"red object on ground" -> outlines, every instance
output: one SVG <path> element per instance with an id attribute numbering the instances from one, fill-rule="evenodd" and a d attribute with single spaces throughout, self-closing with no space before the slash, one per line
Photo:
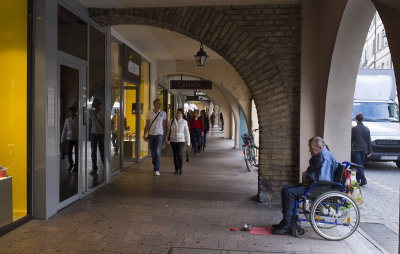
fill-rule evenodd
<path id="1" fill-rule="evenodd" d="M 272 235 L 272 228 L 266 227 L 254 227 L 250 230 L 250 234 L 261 235 Z"/>
<path id="2" fill-rule="evenodd" d="M 229 230 L 233 231 L 237 231 L 237 229 L 236 228 L 232 228 Z"/>

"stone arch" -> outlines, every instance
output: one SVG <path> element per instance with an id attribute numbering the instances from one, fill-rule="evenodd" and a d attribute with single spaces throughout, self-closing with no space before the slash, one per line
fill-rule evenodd
<path id="1" fill-rule="evenodd" d="M 351 121 L 353 100 L 356 80 L 363 47 L 373 16 L 376 10 L 379 12 L 387 34 L 388 41 L 392 56 L 396 76 L 400 77 L 400 47 L 398 46 L 400 42 L 400 37 L 397 32 L 400 27 L 400 5 L 397 1 L 391 4 L 380 1 L 361 0 L 347 1 L 347 3 L 341 21 L 332 57 L 327 88 L 324 127 L 324 137 L 331 148 L 336 157 L 341 160 L 350 160 L 350 155 Z M 397 86 L 399 96 L 400 86 Z M 337 125 L 338 120 L 343 124 Z"/>
<path id="2" fill-rule="evenodd" d="M 260 139 L 259 200 L 265 203 L 279 197 L 281 186 L 298 180 L 299 101 L 299 67 L 300 5 L 266 5 L 262 6 L 232 7 L 233 6 L 208 7 L 201 6 L 189 7 L 106 9 L 93 8 L 88 11 L 92 19 L 104 26 L 125 25 L 129 24 L 154 26 L 177 32 L 199 41 L 219 54 L 231 64 L 243 79 L 251 92 L 256 105 L 259 119 Z M 260 20 L 254 20 L 257 15 Z"/>

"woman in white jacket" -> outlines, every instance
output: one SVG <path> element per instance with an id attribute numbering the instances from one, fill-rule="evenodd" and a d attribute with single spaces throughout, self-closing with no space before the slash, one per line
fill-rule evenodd
<path id="1" fill-rule="evenodd" d="M 166 142 L 170 141 L 172 147 L 174 159 L 175 170 L 175 174 L 182 174 L 182 157 L 183 149 L 184 145 L 190 146 L 190 135 L 187 123 L 187 121 L 183 119 L 183 108 L 178 108 L 176 114 L 176 118 L 172 119 L 168 125 L 168 129 L 166 138 Z"/>

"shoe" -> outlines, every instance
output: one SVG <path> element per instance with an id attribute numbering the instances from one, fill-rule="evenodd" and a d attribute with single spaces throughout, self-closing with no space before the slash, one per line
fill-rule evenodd
<path id="1" fill-rule="evenodd" d="M 180 176 L 181 174 L 182 176 L 183 171 L 181 168 L 179 171 Z"/>
<path id="2" fill-rule="evenodd" d="M 155 171 L 154 174 L 156 176 L 160 176 L 160 172 L 159 171 Z"/>
<path id="3" fill-rule="evenodd" d="M 96 175 L 97 174 L 97 170 L 93 169 L 90 171 L 90 175 Z"/>
<path id="4" fill-rule="evenodd" d="M 366 182 L 363 182 L 359 183 L 359 185 L 360 187 L 366 185 L 368 183 Z"/>
<path id="5" fill-rule="evenodd" d="M 178 170 L 175 170 L 174 174 L 176 174 L 174 175 L 178 174 Z"/>
<path id="6" fill-rule="evenodd" d="M 290 235 L 294 232 L 292 232 L 292 228 L 286 224 L 284 225 L 283 225 L 279 227 L 273 228 L 272 233 L 272 234 L 279 235 Z"/>
<path id="7" fill-rule="evenodd" d="M 273 224 L 272 227 L 273 229 L 281 227 L 285 225 L 285 221 L 283 219 L 277 224 Z"/>

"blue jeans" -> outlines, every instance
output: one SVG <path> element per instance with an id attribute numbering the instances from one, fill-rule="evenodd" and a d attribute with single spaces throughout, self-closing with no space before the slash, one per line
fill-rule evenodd
<path id="1" fill-rule="evenodd" d="M 191 133 L 194 152 L 196 154 L 201 151 L 202 143 L 202 138 L 201 133 L 202 133 L 200 129 L 194 129 Z"/>
<path id="2" fill-rule="evenodd" d="M 293 226 L 295 222 L 295 212 L 296 200 L 299 195 L 303 195 L 308 188 L 308 186 L 299 184 L 295 185 L 289 185 L 282 188 L 281 199 L 282 197 L 282 208 L 283 218 L 287 225 L 289 226 Z"/>
<path id="3" fill-rule="evenodd" d="M 364 166 L 364 164 L 366 157 L 367 152 L 365 151 L 351 151 L 351 162 L 352 162 L 359 165 Z M 363 168 L 357 168 L 356 178 L 357 182 L 362 183 L 367 183 L 367 182 Z"/>
<path id="4" fill-rule="evenodd" d="M 152 158 L 152 163 L 154 168 L 153 171 L 155 172 L 160 170 L 160 169 L 161 149 L 163 140 L 164 140 L 164 135 L 149 135 L 149 139 L 148 137 L 150 151 Z"/>

